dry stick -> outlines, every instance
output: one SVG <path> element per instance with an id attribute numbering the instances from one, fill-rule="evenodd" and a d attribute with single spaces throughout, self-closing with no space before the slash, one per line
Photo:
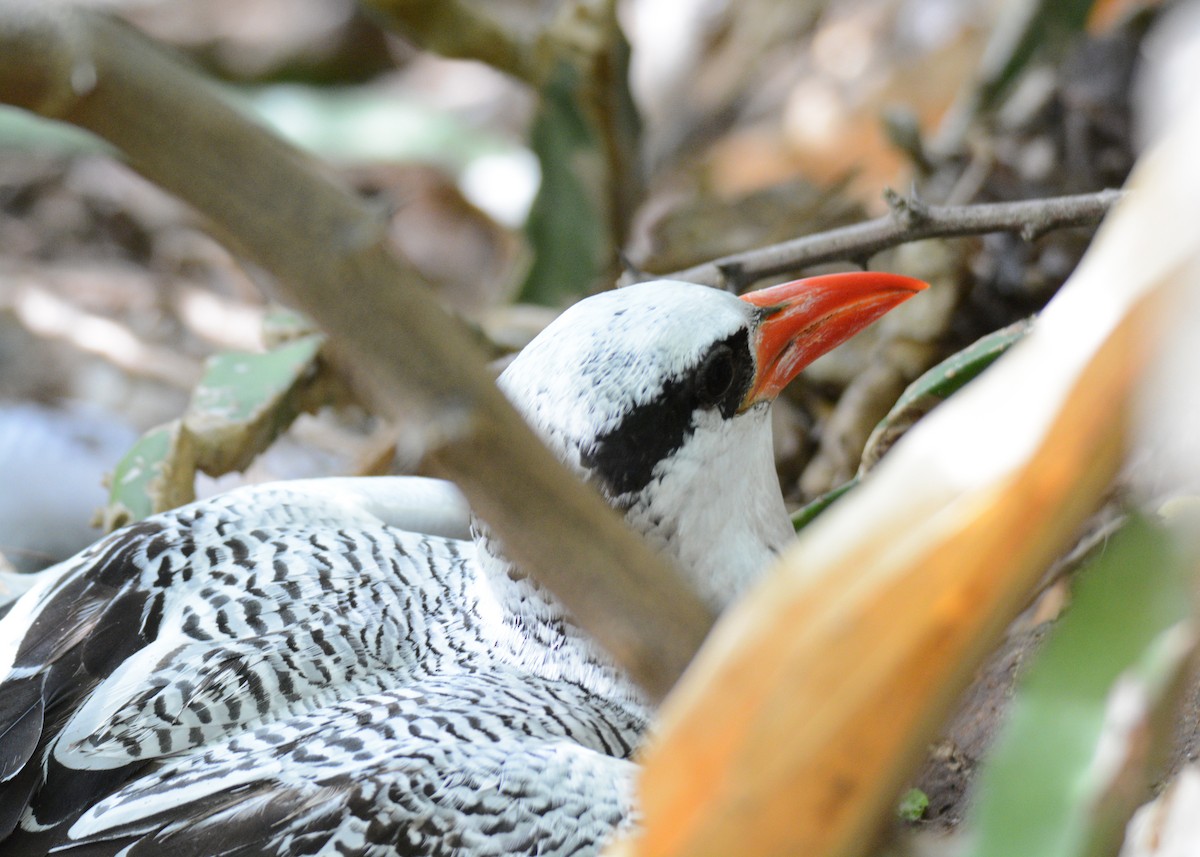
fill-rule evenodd
<path id="1" fill-rule="evenodd" d="M 0 100 L 81 126 L 116 144 L 137 170 L 208 215 L 229 241 L 272 274 L 295 304 L 318 321 L 340 348 L 370 373 L 388 410 L 415 409 L 428 419 L 433 463 L 460 485 L 474 509 L 494 528 L 510 557 L 546 584 L 655 699 L 665 696 L 711 628 L 713 617 L 668 563 L 651 552 L 591 490 L 572 476 L 535 437 L 495 387 L 473 342 L 439 307 L 412 269 L 402 266 L 386 247 L 384 224 L 361 200 L 333 181 L 322 166 L 236 112 L 201 79 L 130 30 L 96 13 L 33 1 L 0 5 Z"/>
<path id="2" fill-rule="evenodd" d="M 1058 228 L 1096 225 L 1124 192 L 1117 190 L 1105 190 L 1094 193 L 1034 200 L 957 206 L 927 205 L 914 198 L 888 194 L 889 214 L 873 220 L 725 257 L 671 274 L 670 278 L 726 288 L 738 292 L 760 279 L 782 274 L 795 274 L 808 267 L 833 261 L 864 261 L 877 252 L 925 238 L 975 235 L 993 232 L 1014 232 L 1029 240 Z"/>

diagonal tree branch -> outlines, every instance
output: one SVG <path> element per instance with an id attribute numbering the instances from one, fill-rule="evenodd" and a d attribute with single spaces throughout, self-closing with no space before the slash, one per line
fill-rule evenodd
<path id="1" fill-rule="evenodd" d="M 205 213 L 225 240 L 278 278 L 280 289 L 330 334 L 334 345 L 369 372 L 385 411 L 418 410 L 430 426 L 425 440 L 433 463 L 459 484 L 473 507 L 500 536 L 510 557 L 547 584 L 655 699 L 665 696 L 705 637 L 714 618 L 669 564 L 645 547 L 595 493 L 572 476 L 535 437 L 495 387 L 473 342 L 438 306 L 417 274 L 390 254 L 379 217 L 316 162 L 233 110 L 206 82 L 129 29 L 91 11 L 26 0 L 0 5 L 0 101 L 79 125 L 115 144 L 135 169 Z"/>
<path id="2" fill-rule="evenodd" d="M 1096 225 L 1124 192 L 1110 189 L 1093 193 L 1044 199 L 957 206 L 928 205 L 914 198 L 888 192 L 889 214 L 876 219 L 724 257 L 668 275 L 672 278 L 726 288 L 738 293 L 760 279 L 783 274 L 796 274 L 809 266 L 847 260 L 865 263 L 875 253 L 913 241 L 937 237 L 953 237 L 999 232 L 1018 233 L 1028 241 L 1059 228 Z"/>
<path id="3" fill-rule="evenodd" d="M 119 147 L 134 168 L 205 213 L 225 240 L 276 276 L 287 296 L 331 333 L 335 345 L 370 372 L 383 410 L 419 410 L 429 422 L 426 442 L 431 460 L 462 487 L 471 502 L 502 538 L 510 555 L 547 584 L 653 697 L 661 698 L 688 664 L 714 620 L 673 569 L 645 548 L 601 502 L 554 460 L 495 389 L 473 342 L 435 303 L 417 273 L 394 258 L 385 247 L 384 227 L 371 209 L 341 186 L 317 163 L 233 110 L 211 86 L 131 31 L 97 14 L 24 0 L 0 6 L 0 101 L 84 127 Z M 1120 195 L 1118 190 L 1074 197 L 959 207 L 932 206 L 894 196 L 888 217 L 731 256 L 674 274 L 681 279 L 740 289 L 756 280 L 832 260 L 865 259 L 877 251 L 922 238 L 1011 230 L 1032 237 L 1055 228 L 1095 224 Z"/>

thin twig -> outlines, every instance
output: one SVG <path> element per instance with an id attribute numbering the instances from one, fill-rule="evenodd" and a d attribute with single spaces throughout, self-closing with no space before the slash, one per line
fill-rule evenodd
<path id="1" fill-rule="evenodd" d="M 707 263 L 670 274 L 671 278 L 740 291 L 762 279 L 783 274 L 796 274 L 809 267 L 834 261 L 862 261 L 881 251 L 909 242 L 936 237 L 953 237 L 999 232 L 1016 232 L 1028 241 L 1055 229 L 1096 225 L 1124 192 L 1110 189 L 1093 193 L 1024 201 L 955 206 L 928 205 L 913 196 L 903 197 L 894 193 L 887 194 L 890 213 L 877 219 L 719 258 Z"/>

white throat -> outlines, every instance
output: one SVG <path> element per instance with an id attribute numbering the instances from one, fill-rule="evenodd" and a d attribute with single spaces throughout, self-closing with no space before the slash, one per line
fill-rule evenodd
<path id="1" fill-rule="evenodd" d="M 784 504 L 774 464 L 769 406 L 764 404 L 728 421 L 715 412 L 698 414 L 696 430 L 683 446 L 656 470 L 655 477 L 626 513 L 626 521 L 654 547 L 674 559 L 700 594 L 714 609 L 723 609 L 763 573 L 781 549 L 795 536 Z"/>

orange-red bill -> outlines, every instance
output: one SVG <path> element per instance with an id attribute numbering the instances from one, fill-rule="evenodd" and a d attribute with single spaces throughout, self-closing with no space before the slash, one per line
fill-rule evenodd
<path id="1" fill-rule="evenodd" d="M 755 380 L 742 405 L 743 410 L 760 401 L 771 400 L 806 366 L 818 357 L 845 341 L 898 305 L 927 287 L 926 283 L 910 277 L 888 273 L 866 271 L 815 276 L 770 287 L 742 295 L 741 299 L 759 308 L 762 316 L 754 334 L 757 366 Z"/>

